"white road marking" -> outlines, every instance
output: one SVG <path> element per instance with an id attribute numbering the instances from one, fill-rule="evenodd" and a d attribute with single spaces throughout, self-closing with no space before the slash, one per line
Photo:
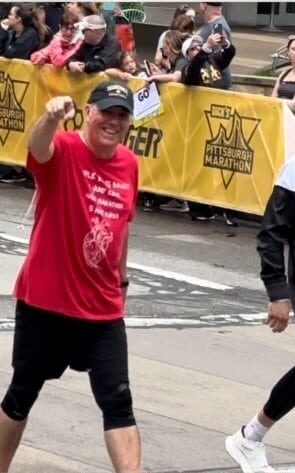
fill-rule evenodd
<path id="1" fill-rule="evenodd" d="M 124 320 L 127 328 L 139 328 L 163 326 L 172 327 L 198 327 L 211 325 L 214 326 L 220 326 L 224 324 L 241 322 L 242 321 L 256 325 L 261 324 L 262 321 L 266 319 L 267 313 L 260 313 L 256 314 L 241 314 L 211 315 L 203 316 L 199 319 L 178 318 L 144 317 L 130 317 L 126 316 Z M 14 319 L 0 319 L 0 330 L 10 330 L 14 329 Z"/>
<path id="2" fill-rule="evenodd" d="M 215 326 L 221 325 L 223 323 L 227 324 L 230 323 L 250 322 L 255 325 L 261 324 L 262 321 L 266 319 L 267 315 L 266 313 L 261 313 L 257 314 L 247 314 L 217 315 L 201 316 L 200 319 L 176 318 L 134 317 L 125 317 L 125 323 L 128 328 L 147 327 L 152 327 L 161 326 L 174 327 L 179 326 L 183 327 L 187 326 L 190 327 L 195 326 L 197 327 L 210 325 Z"/>
<path id="3" fill-rule="evenodd" d="M 29 244 L 29 239 L 27 239 L 19 237 L 16 236 L 3 233 L 0 233 L 0 237 L 9 241 L 16 242 L 16 243 Z"/>
<path id="4" fill-rule="evenodd" d="M 136 263 L 128 262 L 128 268 L 142 271 L 146 273 L 167 278 L 197 286 L 207 288 L 223 291 L 232 289 L 232 287 L 223 284 L 217 283 L 196 277 L 157 268 L 143 265 Z M 18 243 L 29 244 L 29 240 L 27 239 L 3 233 L 0 233 L 0 237 L 4 239 Z"/>
<path id="5" fill-rule="evenodd" d="M 162 235 L 157 235 L 153 236 L 153 238 L 161 240 L 170 240 L 187 243 L 198 243 L 210 246 L 212 246 L 214 243 L 204 238 L 189 234 L 174 234 L 164 235 L 160 234 Z"/>
<path id="6" fill-rule="evenodd" d="M 157 276 L 173 279 L 180 282 L 185 282 L 189 284 L 198 286 L 206 288 L 214 289 L 223 291 L 232 289 L 232 287 L 223 284 L 217 283 L 199 278 L 178 273 L 157 268 L 130 262 L 128 262 L 128 268 L 138 270 Z"/>

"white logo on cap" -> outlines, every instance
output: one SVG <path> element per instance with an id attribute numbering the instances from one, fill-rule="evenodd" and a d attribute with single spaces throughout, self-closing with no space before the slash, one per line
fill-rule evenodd
<path id="1" fill-rule="evenodd" d="M 109 85 L 107 88 L 108 95 L 111 96 L 121 97 L 122 98 L 127 99 L 128 95 L 128 90 L 124 87 L 120 85 Z"/>

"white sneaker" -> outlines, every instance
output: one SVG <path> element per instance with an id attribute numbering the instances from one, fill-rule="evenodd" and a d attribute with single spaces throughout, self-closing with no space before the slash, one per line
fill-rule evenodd
<path id="1" fill-rule="evenodd" d="M 162 204 L 158 207 L 162 210 L 165 211 L 183 212 L 187 212 L 190 210 L 186 201 L 179 201 L 175 199 L 173 199 L 164 204 Z"/>
<path id="2" fill-rule="evenodd" d="M 243 472 L 244 473 L 266 473 L 275 472 L 276 470 L 269 466 L 266 456 L 265 447 L 263 443 L 251 441 L 243 437 L 241 430 L 233 435 L 226 437 L 225 445 L 226 449 L 229 454 L 240 466 Z"/>

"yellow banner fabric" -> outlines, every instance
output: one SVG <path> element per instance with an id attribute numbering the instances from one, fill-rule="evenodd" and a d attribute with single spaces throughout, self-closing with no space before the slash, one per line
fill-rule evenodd
<path id="1" fill-rule="evenodd" d="M 262 215 L 279 168 L 285 160 L 284 141 L 283 110 L 281 101 L 260 96 L 192 87 L 185 87 L 179 84 L 168 84 L 161 87 L 161 99 L 165 110 L 164 114 L 138 128 L 131 127 L 125 142 L 141 159 L 141 189 L 163 195 L 167 195 Z M 83 125 L 83 110 L 91 89 L 99 82 L 105 78 L 104 73 L 88 77 L 75 75 L 64 70 L 57 70 L 48 66 L 36 67 L 27 62 L 0 60 L 0 161 L 15 164 L 25 164 L 28 133 L 32 125 L 43 112 L 45 104 L 50 97 L 58 95 L 71 95 L 77 106 L 75 119 L 63 125 L 65 129 L 80 129 Z M 143 81 L 135 81 L 131 85 L 135 91 L 143 85 Z"/>

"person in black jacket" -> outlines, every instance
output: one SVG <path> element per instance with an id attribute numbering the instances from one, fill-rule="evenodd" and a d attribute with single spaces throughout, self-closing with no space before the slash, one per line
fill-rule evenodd
<path id="1" fill-rule="evenodd" d="M 223 76 L 222 72 L 230 63 L 235 55 L 236 50 L 233 44 L 230 43 L 229 40 L 219 34 L 213 34 L 208 37 L 206 44 L 202 38 L 196 35 L 184 40 L 182 46 L 182 57 L 186 59 L 185 64 L 182 68 L 167 74 L 158 73 L 153 75 L 148 78 L 148 82 L 156 81 L 159 82 L 181 82 L 186 85 L 192 85 L 216 88 L 226 90 L 226 86 L 223 82 Z M 222 49 L 215 50 L 216 47 L 220 48 L 222 45 Z"/>
<path id="2" fill-rule="evenodd" d="M 183 55 L 187 57 L 189 61 L 188 65 L 182 69 L 182 73 L 181 82 L 187 85 L 192 85 L 217 88 L 218 89 L 227 90 L 227 85 L 222 71 L 228 67 L 235 55 L 236 50 L 234 45 L 224 36 L 217 33 L 209 36 L 205 44 L 200 36 L 196 36 L 185 41 L 183 45 Z M 215 47 L 223 47 L 215 52 Z"/>
<path id="3" fill-rule="evenodd" d="M 84 42 L 78 52 L 73 56 L 68 64 L 68 69 L 73 72 L 77 72 L 94 73 L 103 71 L 108 68 L 116 67 L 118 54 L 121 50 L 120 44 L 116 38 L 108 33 L 106 23 L 102 15 L 91 15 L 84 18 L 80 24 L 81 29 L 85 37 Z"/>
<path id="4" fill-rule="evenodd" d="M 18 59 L 29 60 L 32 53 L 38 49 L 42 41 L 44 29 L 39 22 L 35 11 L 31 5 L 20 5 L 11 6 L 11 8 L 7 19 L 2 20 L 0 28 L 0 56 L 11 59 Z M 18 166 L 11 166 L 7 168 L 5 167 L 1 173 L 0 182 L 7 183 L 24 183 L 29 187 L 33 187 L 33 182 L 28 172 L 24 169 Z"/>
<path id="5" fill-rule="evenodd" d="M 35 13 L 32 8 L 24 5 L 18 5 L 12 7 L 8 16 L 7 20 L 1 23 L 3 25 L 0 29 L 0 57 L 23 59 L 28 60 L 33 52 L 38 49 L 40 42 L 40 33 L 39 29 L 40 27 Z"/>
<path id="6" fill-rule="evenodd" d="M 234 46 L 223 31 L 222 34 L 216 33 L 209 35 L 205 44 L 203 44 L 203 39 L 199 36 L 191 41 L 187 40 L 183 46 L 183 53 L 189 58 L 189 63 L 187 67 L 183 69 L 181 81 L 187 85 L 200 85 L 206 87 L 210 87 L 223 90 L 227 90 L 230 86 L 228 71 L 228 67 L 235 55 L 236 50 Z M 206 221 L 214 218 L 214 211 L 212 207 L 204 204 L 189 202 L 190 215 L 193 220 Z M 227 225 L 234 226 L 238 225 L 232 214 L 223 208 L 221 211 Z"/>
<path id="7" fill-rule="evenodd" d="M 223 89 L 227 88 L 227 80 L 222 71 L 227 68 L 235 55 L 236 50 L 234 45 L 223 34 L 215 33 L 210 35 L 204 44 L 203 38 L 197 35 L 191 37 L 185 40 L 182 45 L 182 57 L 186 58 L 187 64 L 181 69 L 168 74 L 161 74 L 153 75 L 147 80 L 151 83 L 154 80 L 161 82 L 181 82 L 186 85 L 191 85 Z M 192 220 L 208 221 L 215 218 L 212 207 L 207 205 L 193 202 L 188 202 L 189 212 Z M 226 224 L 230 226 L 237 226 L 236 221 L 223 210 L 223 214 Z M 161 210 L 167 210 L 166 204 L 161 206 Z"/>
<path id="8" fill-rule="evenodd" d="M 257 239 L 257 247 L 261 260 L 261 278 L 265 286 L 269 299 L 267 323 L 274 333 L 281 333 L 287 328 L 291 309 L 295 310 L 295 190 L 295 155 L 284 166 L 268 202 L 264 215 L 261 229 Z M 226 438 L 226 449 L 229 454 L 241 467 L 243 472 L 276 471 L 269 467 L 262 442 L 264 437 L 272 426 L 295 407 L 295 366 L 283 376 L 272 389 L 269 399 L 264 406 L 252 420 L 233 435 Z M 289 247 L 288 275 L 286 270 L 284 249 L 286 242 Z"/>

